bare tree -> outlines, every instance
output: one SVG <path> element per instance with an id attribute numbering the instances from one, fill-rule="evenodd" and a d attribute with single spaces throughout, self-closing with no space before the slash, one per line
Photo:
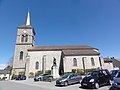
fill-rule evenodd
<path id="1" fill-rule="evenodd" d="M 10 73 L 11 76 L 13 64 L 13 55 L 12 57 L 8 59 L 7 65 L 4 70 L 5 70 Z"/>
<path id="2" fill-rule="evenodd" d="M 8 66 L 12 67 L 13 65 L 13 58 L 14 60 L 13 56 L 9 58 L 7 63 L 7 67 Z"/>

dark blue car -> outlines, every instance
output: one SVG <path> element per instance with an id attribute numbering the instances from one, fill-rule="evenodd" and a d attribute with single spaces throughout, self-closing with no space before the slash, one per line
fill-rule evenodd
<path id="1" fill-rule="evenodd" d="M 26 76 L 24 75 L 17 75 L 19 76 L 15 79 L 18 80 L 26 80 Z"/>
<path id="2" fill-rule="evenodd" d="M 116 75 L 120 70 L 113 70 L 109 73 L 111 74 L 111 79 L 113 80 Z"/>
<path id="3" fill-rule="evenodd" d="M 111 86 L 110 90 L 120 90 L 120 71 L 118 71 L 116 75 L 113 79 L 112 84 L 112 88 Z"/>

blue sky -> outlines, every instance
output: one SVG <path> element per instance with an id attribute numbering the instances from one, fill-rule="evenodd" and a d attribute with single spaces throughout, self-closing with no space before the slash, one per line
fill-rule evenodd
<path id="1" fill-rule="evenodd" d="M 36 33 L 35 40 L 35 45 L 85 45 L 89 45 L 97 48 L 100 50 L 101 54 L 100 56 L 107 57 L 113 57 L 120 58 L 120 5 L 120 1 L 118 0 L 0 0 L 0 32 L 1 30 L 0 37 L 0 64 L 2 64 L 7 63 L 8 59 L 12 57 L 14 54 L 15 45 L 17 29 L 17 26 L 22 25 L 24 24 L 27 14 L 28 10 L 30 11 L 31 15 L 32 25 L 35 29 Z"/>

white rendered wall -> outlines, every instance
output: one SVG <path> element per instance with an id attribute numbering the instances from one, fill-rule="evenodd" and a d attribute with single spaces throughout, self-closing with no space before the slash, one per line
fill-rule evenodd
<path id="1" fill-rule="evenodd" d="M 83 69 L 83 65 L 82 58 L 85 57 L 84 64 L 85 62 L 85 69 L 96 68 L 100 67 L 99 56 L 65 56 L 64 59 L 64 72 L 71 72 L 72 69 Z M 76 58 L 77 60 L 77 66 L 73 66 L 73 58 Z M 94 58 L 95 66 L 92 66 L 91 62 L 91 58 Z"/>
<path id="2" fill-rule="evenodd" d="M 0 78 L 7 77 L 5 80 L 8 80 L 10 75 L 8 74 L 0 74 Z"/>
<path id="3" fill-rule="evenodd" d="M 59 67 L 61 56 L 61 51 L 32 51 L 30 52 L 29 50 L 28 54 L 30 57 L 29 61 L 30 59 L 29 64 L 29 70 L 28 68 L 29 71 L 27 72 L 34 72 L 34 73 L 40 70 L 41 72 L 42 70 L 42 60 L 44 55 L 46 55 L 46 70 L 51 70 L 51 66 L 52 68 L 54 57 L 56 60 L 56 62 L 59 69 Z M 38 60 L 39 64 L 39 68 L 37 71 L 35 68 L 35 64 Z"/>

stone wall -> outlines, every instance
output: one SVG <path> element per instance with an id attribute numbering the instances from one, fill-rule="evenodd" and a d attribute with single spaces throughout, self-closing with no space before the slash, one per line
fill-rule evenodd
<path id="1" fill-rule="evenodd" d="M 51 70 L 51 66 L 52 68 L 54 57 L 56 59 L 56 63 L 59 68 L 61 56 L 61 51 L 33 51 L 35 52 L 31 51 L 31 53 L 29 50 L 28 54 L 30 57 L 29 61 L 30 59 L 29 64 L 29 72 L 28 70 L 29 74 L 31 72 L 36 73 L 38 71 L 42 71 L 43 69 L 43 56 L 46 56 L 46 60 L 45 67 L 46 65 L 45 69 L 47 70 Z M 38 62 L 39 62 L 39 68 L 37 71 L 35 68 L 35 63 Z"/>
<path id="2" fill-rule="evenodd" d="M 85 67 L 85 69 L 96 68 L 100 67 L 99 56 L 65 56 L 64 59 L 64 72 L 71 72 L 72 69 L 83 69 L 83 63 L 82 58 L 85 57 L 84 61 Z M 73 66 L 73 59 L 76 58 L 77 60 L 77 66 Z M 91 58 L 94 58 L 95 66 L 92 66 L 91 62 Z"/>

